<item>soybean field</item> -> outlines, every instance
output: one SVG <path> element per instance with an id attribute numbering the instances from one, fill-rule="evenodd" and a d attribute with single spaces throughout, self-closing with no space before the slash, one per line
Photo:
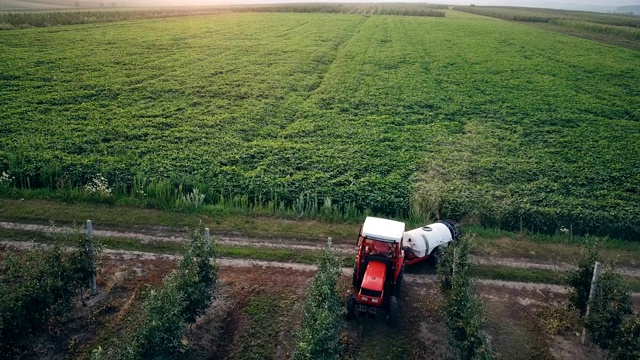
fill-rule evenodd
<path id="1" fill-rule="evenodd" d="M 23 29 L 0 32 L 0 170 L 5 172 L 0 188 L 7 197 L 16 194 L 6 187 L 59 191 L 88 184 L 102 176 L 118 197 L 144 196 L 134 193 L 136 182 L 166 181 L 176 191 L 200 190 L 208 205 L 241 196 L 248 206 L 271 204 L 274 208 L 327 207 L 346 217 L 346 208 L 402 218 L 446 217 L 503 228 L 547 232 L 568 231 L 637 239 L 640 229 L 640 52 L 567 36 L 513 22 L 448 10 L 445 17 L 425 17 L 352 14 L 234 13 Z"/>

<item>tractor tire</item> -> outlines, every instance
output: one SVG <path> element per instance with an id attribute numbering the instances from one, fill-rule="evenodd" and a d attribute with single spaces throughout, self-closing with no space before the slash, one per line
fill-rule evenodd
<path id="1" fill-rule="evenodd" d="M 436 270 L 437 270 L 440 260 L 441 253 L 441 249 L 440 247 L 436 247 L 432 252 L 432 254 L 430 258 L 431 262 L 431 263 Z"/>
<path id="2" fill-rule="evenodd" d="M 354 288 L 359 289 L 360 287 L 359 278 L 358 280 L 356 268 L 354 265 L 352 280 L 352 284 Z"/>
<path id="3" fill-rule="evenodd" d="M 397 299 L 394 295 L 389 298 L 388 310 L 388 314 L 387 322 L 388 320 L 388 325 L 393 327 L 397 324 L 398 316 L 398 304 Z"/>
<path id="4" fill-rule="evenodd" d="M 396 282 L 394 290 L 394 294 L 396 298 L 400 298 L 400 296 L 402 292 L 403 280 L 405 268 L 405 265 L 403 264 L 397 279 Z"/>
<path id="5" fill-rule="evenodd" d="M 346 310 L 347 310 L 346 314 L 346 318 L 347 320 L 351 320 L 355 319 L 355 305 L 356 303 L 355 298 L 353 294 L 349 294 L 346 298 Z"/>
<path id="6" fill-rule="evenodd" d="M 363 281 L 365 270 L 365 262 L 361 260 L 360 266 L 360 270 L 358 274 L 356 271 L 356 267 L 354 264 L 353 279 L 352 283 L 355 289 L 359 291 Z"/>

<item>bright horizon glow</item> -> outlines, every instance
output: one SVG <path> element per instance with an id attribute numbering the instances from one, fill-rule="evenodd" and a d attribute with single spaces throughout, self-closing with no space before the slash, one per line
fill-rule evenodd
<path id="1" fill-rule="evenodd" d="M 511 6 L 528 7 L 532 6 L 539 7 L 551 7 L 583 5 L 607 7 L 613 7 L 629 5 L 640 5 L 640 0 L 425 0 L 347 0 L 345 1 L 337 0 L 232 0 L 123 0 L 122 3 L 130 3 L 143 4 L 151 6 L 156 5 L 170 5 L 174 6 L 199 5 L 220 5 L 243 4 L 275 4 L 298 3 L 390 3 L 394 2 L 415 3 L 443 4 L 454 5 L 465 5 L 474 4 L 480 6 Z M 34 1 L 41 2 L 55 3 L 55 1 Z M 86 0 L 89 2 L 95 2 L 99 0 Z"/>
<path id="2" fill-rule="evenodd" d="M 509 6 L 543 8 L 608 12 L 615 12 L 619 6 L 632 5 L 640 5 L 640 0 L 78 0 L 82 5 L 96 6 L 100 3 L 109 4 L 113 2 L 121 6 L 129 7 L 188 6 L 245 5 L 287 4 L 298 3 L 392 3 L 396 2 L 413 3 L 422 3 L 456 5 L 501 6 Z M 68 7 L 74 0 L 0 0 L 0 5 L 21 6 L 18 4 L 31 4 L 27 7 L 37 6 L 41 4 L 46 7 L 50 6 L 57 7 Z"/>
<path id="3" fill-rule="evenodd" d="M 551 6 L 574 5 L 587 5 L 609 7 L 613 7 L 629 5 L 640 5 L 640 0 L 540 0 L 429 0 L 425 1 L 413 0 L 382 1 L 368 0 L 349 0 L 345 1 L 335 0 L 322 1 L 314 0 L 305 1 L 295 0 L 232 0 L 191 0 L 183 1 L 161 0 L 140 0 L 151 3 L 156 2 L 169 2 L 181 4 L 189 3 L 208 4 L 272 4 L 295 3 L 374 3 L 397 2 L 438 4 L 461 5 L 468 5 L 472 3 L 479 6 L 513 6 L 528 7 L 534 4 Z"/>
<path id="4" fill-rule="evenodd" d="M 640 0 L 428 0 L 424 1 L 416 0 L 393 0 L 389 1 L 381 0 L 345 0 L 347 1 L 336 0 L 229 0 L 123 0 L 122 3 L 128 3 L 143 4 L 147 6 L 159 5 L 168 6 L 183 6 L 232 5 L 270 4 L 305 3 L 390 3 L 394 2 L 417 3 L 443 4 L 454 5 L 465 5 L 474 4 L 480 6 L 511 6 L 564 9 L 573 10 L 615 11 L 618 6 L 633 5 L 640 5 Z"/>

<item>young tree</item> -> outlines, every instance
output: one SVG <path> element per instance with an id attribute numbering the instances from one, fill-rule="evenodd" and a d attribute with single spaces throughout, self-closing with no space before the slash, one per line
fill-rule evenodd
<path id="1" fill-rule="evenodd" d="M 160 359 L 178 359 L 183 357 L 186 346 L 182 343 L 182 339 L 187 333 L 187 324 L 192 324 L 211 304 L 217 280 L 217 264 L 214 259 L 217 254 L 217 246 L 215 242 L 204 238 L 201 234 L 200 230 L 196 230 L 192 236 L 190 245 L 185 255 L 178 265 L 178 269 L 165 278 L 162 287 L 156 290 L 151 290 L 142 307 L 142 312 L 135 328 L 130 330 L 123 341 L 124 345 L 117 348 L 106 349 L 98 348 L 93 351 L 92 358 L 96 360 L 112 359 L 125 360 Z"/>
<path id="2" fill-rule="evenodd" d="M 635 360 L 640 359 L 640 314 L 636 313 L 625 318 L 620 328 L 620 333 L 610 349 L 612 360 Z"/>
<path id="3" fill-rule="evenodd" d="M 447 325 L 449 329 L 451 350 L 455 359 L 465 360 L 470 359 L 482 360 L 487 359 L 494 359 L 484 332 L 484 320 L 482 316 L 482 303 L 475 297 L 473 283 L 470 277 L 470 265 L 468 256 L 470 244 L 468 237 L 464 237 L 455 245 L 450 245 L 444 250 L 438 269 L 438 277 L 445 300 L 446 308 Z"/>
<path id="4" fill-rule="evenodd" d="M 340 262 L 335 256 L 330 243 L 328 244 L 319 260 L 318 269 L 314 278 L 310 291 L 304 304 L 304 314 L 302 326 L 298 338 L 297 348 L 293 358 L 297 360 L 330 360 L 339 358 L 339 341 L 341 325 L 340 320 L 342 312 L 342 303 L 336 289 L 337 283 L 340 273 Z"/>
<path id="5" fill-rule="evenodd" d="M 583 322 L 591 337 L 591 341 L 603 349 L 609 351 L 613 359 L 638 359 L 640 355 L 640 323 L 639 316 L 633 313 L 633 305 L 630 291 L 620 275 L 615 272 L 615 268 L 611 267 L 605 268 L 601 275 L 594 291 L 593 299 L 589 303 L 589 296 L 595 263 L 599 260 L 598 249 L 599 244 L 595 243 L 590 245 L 584 250 L 575 270 L 570 271 L 566 279 L 569 290 L 569 305 L 578 310 L 583 318 Z M 586 316 L 587 305 L 589 305 L 590 313 Z"/>
<path id="6" fill-rule="evenodd" d="M 579 311 L 581 316 L 584 316 L 586 311 L 591 285 L 594 270 L 595 262 L 601 260 L 598 251 L 600 244 L 595 242 L 582 249 L 582 257 L 578 260 L 577 267 L 573 270 L 569 271 L 565 279 L 569 292 L 568 299 L 570 305 Z"/>
<path id="7" fill-rule="evenodd" d="M 79 289 L 88 287 L 91 276 L 96 273 L 94 259 L 100 246 L 89 248 L 86 235 L 74 234 L 61 234 L 54 239 L 54 245 L 47 248 L 31 250 L 23 253 L 11 254 L 0 266 L 0 354 L 16 354 L 29 348 L 32 343 L 32 338 L 49 330 L 52 323 L 58 322 L 72 310 L 74 305 L 73 300 Z M 72 248 L 65 252 L 64 248 Z"/>
<path id="8" fill-rule="evenodd" d="M 180 281 L 177 273 L 173 273 L 166 279 L 163 287 L 156 291 L 152 290 L 144 304 L 144 309 L 147 315 L 144 324 L 138 331 L 134 341 L 137 349 L 135 359 L 177 359 L 181 357 L 184 347 L 181 341 L 182 337 L 186 335 L 187 331 L 184 320 L 183 311 L 186 302 L 185 297 L 176 284 Z"/>
<path id="9" fill-rule="evenodd" d="M 183 310 L 183 315 L 187 323 L 194 323 L 196 318 L 204 312 L 212 302 L 217 278 L 217 264 L 215 261 L 217 254 L 217 244 L 206 239 L 202 236 L 200 230 L 196 230 L 193 234 L 191 239 L 191 243 L 187 252 L 179 264 L 178 271 L 179 274 L 176 285 L 184 296 L 185 300 L 185 304 Z"/>
<path id="10" fill-rule="evenodd" d="M 626 316 L 633 313 L 632 300 L 630 292 L 625 285 L 621 276 L 609 268 L 603 272 L 590 305 L 590 314 L 585 320 L 585 325 L 590 334 L 592 342 L 598 345 L 603 349 L 608 350 L 614 348 L 616 343 L 623 334 L 621 327 Z"/>

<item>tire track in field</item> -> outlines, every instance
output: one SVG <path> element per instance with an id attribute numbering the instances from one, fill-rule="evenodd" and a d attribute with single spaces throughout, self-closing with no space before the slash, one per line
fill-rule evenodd
<path id="1" fill-rule="evenodd" d="M 297 24 L 281 31 L 278 35 L 278 37 L 283 37 L 292 33 L 300 28 L 301 28 L 311 23 L 311 21 L 306 21 L 299 24 Z"/>
<path id="2" fill-rule="evenodd" d="M 290 239 L 277 239 L 253 238 L 247 236 L 211 233 L 217 239 L 217 243 L 224 246 L 260 248 L 320 252 L 324 247 L 324 242 L 318 242 Z M 143 244 L 149 244 L 162 242 L 187 243 L 189 239 L 185 232 L 169 228 L 160 227 L 149 231 L 130 232 L 113 230 L 100 230 L 94 229 L 94 236 L 99 238 L 132 239 L 136 240 Z M 564 262 L 557 262 L 518 258 L 481 257 L 471 255 L 470 259 L 472 264 L 488 266 L 559 271 L 571 270 L 575 265 Z M 78 228 L 7 222 L 0 222 L 0 229 L 6 229 L 47 234 L 52 234 L 79 231 Z M 354 246 L 347 244 L 337 244 L 333 243 L 336 255 L 355 255 Z M 640 269 L 620 266 L 616 270 L 622 275 L 632 277 L 640 277 Z"/>
<path id="3" fill-rule="evenodd" d="M 353 38 L 359 34 L 364 24 L 368 21 L 369 17 L 367 15 L 364 20 L 357 24 L 353 33 L 336 46 L 335 54 L 331 60 L 331 61 L 326 67 L 326 69 L 317 85 L 313 87 L 309 90 L 308 95 L 305 99 L 305 103 L 311 99 L 316 92 L 321 88 L 326 81 L 336 61 L 340 56 L 339 56 L 346 46 Z"/>

